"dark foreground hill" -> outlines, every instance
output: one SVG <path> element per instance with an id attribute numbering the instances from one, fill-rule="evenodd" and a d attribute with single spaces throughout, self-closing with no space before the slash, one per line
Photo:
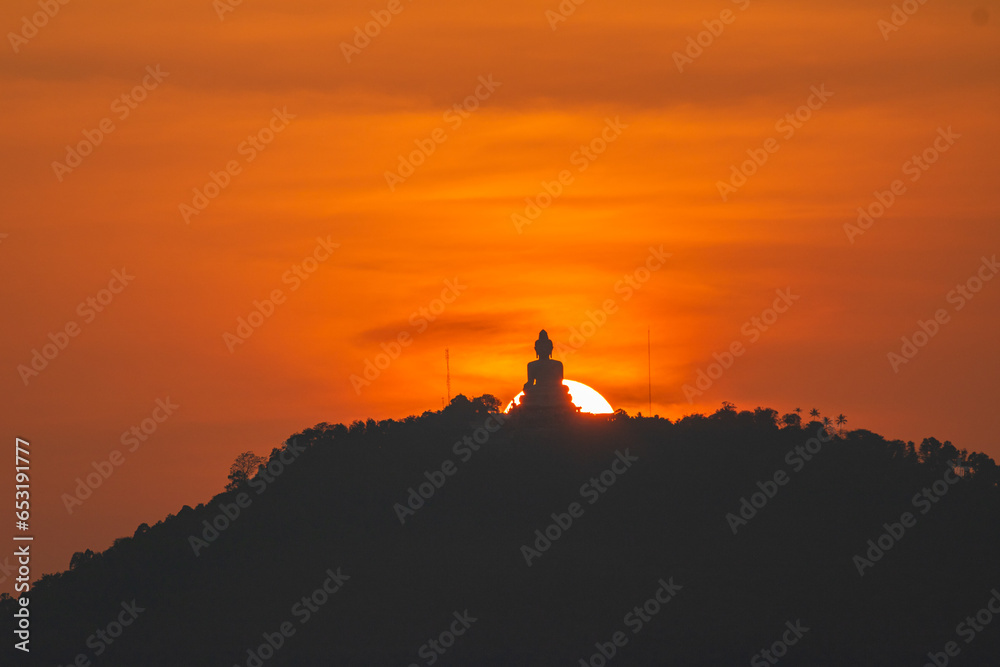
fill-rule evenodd
<path id="1" fill-rule="evenodd" d="M 72 570 L 42 579 L 32 590 L 32 657 L 3 664 L 160 666 L 361 665 L 814 665 L 1000 665 L 1000 475 L 993 460 L 929 439 L 917 447 L 860 430 L 831 436 L 818 424 L 779 423 L 773 410 L 725 411 L 675 422 L 625 416 L 539 428 L 509 423 L 491 433 L 498 420 L 481 402 L 458 399 L 444 411 L 396 421 L 317 426 L 293 437 L 254 481 L 123 539 L 103 554 L 75 556 Z M 10 620 L 15 602 L 3 600 L 3 617 Z"/>

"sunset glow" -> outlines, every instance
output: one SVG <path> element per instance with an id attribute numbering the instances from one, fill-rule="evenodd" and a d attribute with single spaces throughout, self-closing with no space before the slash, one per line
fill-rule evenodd
<path id="1" fill-rule="evenodd" d="M 900 29 L 884 33 L 893 1 L 800 2 L 586 2 L 564 17 L 556 0 L 401 2 L 402 10 L 366 41 L 356 37 L 387 2 L 294 0 L 135 2 L 63 2 L 43 27 L 4 47 L 0 75 L 8 102 L 0 107 L 3 304 L 3 420 L 10 435 L 37 441 L 36 512 L 45 531 L 37 572 L 62 571 L 75 551 L 106 548 L 123 533 L 209 499 L 223 488 L 233 458 L 248 449 L 262 455 L 312 424 L 395 419 L 442 408 L 449 395 L 512 397 L 522 386 L 537 332 L 547 329 L 568 376 L 586 378 L 608 398 L 598 407 L 648 413 L 650 373 L 653 413 L 673 420 L 732 401 L 739 410 L 812 408 L 902 441 L 932 436 L 999 457 L 997 395 L 1000 280 L 991 280 L 1000 243 L 998 7 L 990 3 L 926 2 Z M 23 18 L 41 11 L 36 0 L 14 0 L 0 8 L 0 25 L 19 36 Z M 85 482 L 115 451 L 123 461 L 92 490 Z"/>

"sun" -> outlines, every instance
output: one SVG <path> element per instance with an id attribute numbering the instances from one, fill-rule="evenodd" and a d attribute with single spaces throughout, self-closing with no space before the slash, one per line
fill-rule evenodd
<path id="1" fill-rule="evenodd" d="M 611 414 L 615 411 L 608 402 L 599 392 L 584 384 L 576 381 L 564 379 L 562 383 L 568 387 L 572 401 L 583 413 L 604 414 Z M 506 407 L 504 412 L 509 412 L 514 405 L 519 405 L 524 393 L 522 390 Z"/>

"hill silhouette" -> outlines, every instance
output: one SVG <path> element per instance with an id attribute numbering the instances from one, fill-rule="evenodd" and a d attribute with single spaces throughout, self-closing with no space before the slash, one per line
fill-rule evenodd
<path id="1" fill-rule="evenodd" d="M 103 554 L 77 553 L 69 570 L 39 580 L 31 591 L 33 664 L 146 666 L 479 665 L 880 665 L 996 665 L 1000 650 L 1000 615 L 985 624 L 974 619 L 1000 587 L 1000 473 L 992 459 L 929 438 L 917 446 L 858 429 L 836 436 L 821 424 L 764 408 L 740 412 L 728 405 L 711 416 L 693 415 L 676 422 L 617 413 L 610 418 L 573 417 L 558 425 L 533 429 L 496 415 L 496 399 L 458 397 L 444 410 L 393 421 L 317 425 L 291 437 L 255 478 L 118 541 Z M 3 599 L 3 617 L 10 619 L 17 603 Z"/>

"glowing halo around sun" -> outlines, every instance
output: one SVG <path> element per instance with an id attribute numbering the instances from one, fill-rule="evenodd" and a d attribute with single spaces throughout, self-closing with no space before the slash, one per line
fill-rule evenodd
<path id="1" fill-rule="evenodd" d="M 582 413 L 605 414 L 611 414 L 615 411 L 608 402 L 599 392 L 584 384 L 576 381 L 564 379 L 562 383 L 568 387 L 573 404 L 579 407 Z M 509 412 L 514 405 L 519 405 L 524 393 L 522 390 L 506 407 L 504 412 Z"/>

